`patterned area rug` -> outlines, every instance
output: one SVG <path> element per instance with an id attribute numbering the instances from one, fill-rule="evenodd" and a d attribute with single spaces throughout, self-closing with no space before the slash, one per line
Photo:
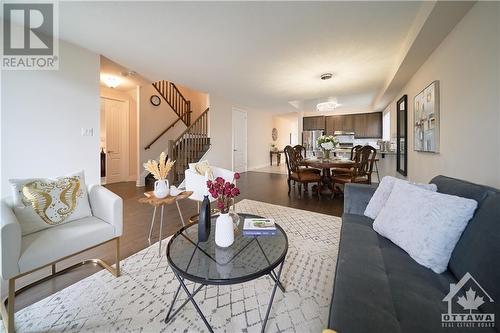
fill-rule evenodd
<path id="1" fill-rule="evenodd" d="M 114 279 L 108 271 L 101 271 L 63 290 L 16 313 L 16 332 L 208 332 L 205 325 L 192 305 L 187 304 L 167 326 L 163 321 L 167 309 L 178 286 L 178 283 L 164 256 L 157 258 L 157 243 L 122 261 L 122 276 Z M 326 327 L 335 271 L 341 223 L 341 218 L 249 200 L 244 200 L 237 204 L 238 211 L 274 218 L 288 234 L 289 248 L 281 279 L 286 289 L 286 293 L 277 290 L 266 332 L 319 332 Z M 216 332 L 260 332 L 273 284 L 271 279 L 267 276 L 243 284 L 227 286 L 208 286 L 194 297 Z M 186 295 L 181 292 L 176 304 L 181 304 Z"/>

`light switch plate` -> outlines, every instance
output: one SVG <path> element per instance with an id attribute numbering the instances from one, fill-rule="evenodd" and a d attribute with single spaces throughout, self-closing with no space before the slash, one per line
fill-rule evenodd
<path id="1" fill-rule="evenodd" d="M 81 135 L 84 136 L 93 136 L 94 132 L 94 129 L 92 128 L 81 128 Z"/>

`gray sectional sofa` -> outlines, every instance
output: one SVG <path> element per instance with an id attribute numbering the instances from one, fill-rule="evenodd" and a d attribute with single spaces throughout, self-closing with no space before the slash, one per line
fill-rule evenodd
<path id="1" fill-rule="evenodd" d="M 372 228 L 373 221 L 362 214 L 376 187 L 374 186 L 351 184 L 346 186 L 343 220 L 333 295 L 330 309 L 329 328 L 341 333 L 390 332 L 500 332 L 500 190 L 443 176 L 438 176 L 430 181 L 436 184 L 439 192 L 475 199 L 479 204 L 474 216 L 463 233 L 452 255 L 447 271 L 441 274 L 437 274 L 415 262 L 407 253 L 387 239 L 377 234 Z M 481 313 L 495 313 L 496 327 L 479 328 L 463 327 L 442 327 L 441 315 L 448 313 L 448 303 L 442 300 L 450 293 L 450 284 L 459 282 L 468 271 L 494 301 L 494 304 L 483 298 L 485 303 L 478 308 Z M 460 308 L 456 303 L 458 295 L 451 299 L 453 311 Z M 468 286 L 474 282 L 469 279 Z"/>

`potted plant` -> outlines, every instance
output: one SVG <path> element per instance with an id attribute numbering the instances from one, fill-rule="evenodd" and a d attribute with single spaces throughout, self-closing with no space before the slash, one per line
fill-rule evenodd
<path id="1" fill-rule="evenodd" d="M 334 136 L 330 136 L 324 135 L 317 138 L 317 145 L 322 149 L 323 153 L 323 158 L 328 159 L 330 158 L 330 151 L 334 149 L 338 145 L 338 141 Z"/>
<path id="2" fill-rule="evenodd" d="M 230 182 L 221 177 L 217 177 L 214 181 L 208 180 L 207 183 L 208 190 L 210 194 L 216 201 L 216 207 L 221 211 L 216 221 L 215 240 L 216 244 L 221 247 L 229 247 L 234 241 L 233 219 L 229 215 L 229 210 L 235 198 L 240 194 L 240 190 L 235 186 L 234 181 L 240 178 L 239 173 L 235 173 L 232 181 Z"/>
<path id="3" fill-rule="evenodd" d="M 169 183 L 167 179 L 167 176 L 175 162 L 167 158 L 166 154 L 162 151 L 159 162 L 155 160 L 150 160 L 146 163 L 143 164 L 145 170 L 151 173 L 156 180 L 154 186 L 154 194 L 157 198 L 161 199 L 166 197 L 170 194 L 169 187 Z"/>

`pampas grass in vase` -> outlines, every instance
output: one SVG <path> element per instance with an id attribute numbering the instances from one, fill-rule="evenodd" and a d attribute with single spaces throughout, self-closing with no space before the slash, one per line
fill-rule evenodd
<path id="1" fill-rule="evenodd" d="M 145 163 L 143 165 L 146 171 L 150 172 L 156 180 L 154 187 L 154 193 L 157 198 L 166 198 L 169 194 L 169 183 L 167 177 L 169 173 L 175 162 L 168 159 L 166 154 L 162 151 L 159 162 L 155 160 L 149 160 Z"/>

